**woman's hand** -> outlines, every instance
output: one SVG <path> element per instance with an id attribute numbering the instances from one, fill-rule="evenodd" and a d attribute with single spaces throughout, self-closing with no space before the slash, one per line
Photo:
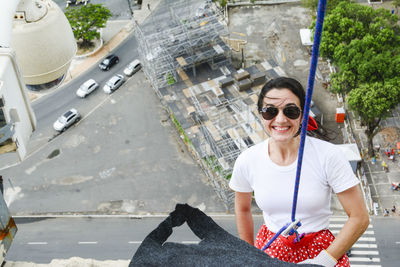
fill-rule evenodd
<path id="1" fill-rule="evenodd" d="M 312 259 L 308 259 L 297 264 L 313 264 L 320 265 L 326 267 L 333 267 L 337 264 L 337 260 L 334 259 L 326 250 L 322 250 L 316 257 Z"/>

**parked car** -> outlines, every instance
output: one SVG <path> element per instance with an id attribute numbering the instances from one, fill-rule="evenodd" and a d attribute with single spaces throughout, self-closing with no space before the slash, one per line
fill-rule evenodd
<path id="1" fill-rule="evenodd" d="M 127 76 L 130 76 L 134 74 L 139 70 L 141 69 L 141 62 L 138 60 L 136 59 L 130 63 L 124 70 L 124 74 Z"/>
<path id="2" fill-rule="evenodd" d="M 80 115 L 78 111 L 76 109 L 72 108 L 66 112 L 61 116 L 54 122 L 53 127 L 55 130 L 60 132 L 65 130 L 70 126 L 80 120 Z"/>
<path id="3" fill-rule="evenodd" d="M 99 64 L 99 68 L 102 70 L 106 70 L 107 71 L 113 66 L 119 62 L 119 60 L 118 56 L 112 54 L 108 56 Z"/>
<path id="4" fill-rule="evenodd" d="M 66 3 L 66 7 L 70 6 L 71 5 L 77 5 L 81 4 L 86 5 L 88 4 L 89 0 L 67 0 Z"/>
<path id="5" fill-rule="evenodd" d="M 90 79 L 84 83 L 80 86 L 76 92 L 76 95 L 79 97 L 83 98 L 85 97 L 99 87 L 99 85 L 94 79 Z"/>
<path id="6" fill-rule="evenodd" d="M 124 76 L 120 74 L 115 74 L 111 79 L 110 78 L 104 86 L 103 89 L 105 93 L 110 94 L 121 86 L 124 82 Z"/>

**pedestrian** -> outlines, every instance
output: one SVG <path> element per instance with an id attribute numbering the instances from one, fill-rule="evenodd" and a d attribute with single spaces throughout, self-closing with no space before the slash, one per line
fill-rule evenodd
<path id="1" fill-rule="evenodd" d="M 384 210 L 384 216 L 388 216 L 389 215 L 389 211 L 386 207 Z"/>
<path id="2" fill-rule="evenodd" d="M 235 192 L 235 212 L 239 237 L 260 249 L 264 247 L 280 228 L 290 222 L 297 162 L 300 140 L 301 121 L 305 103 L 305 93 L 301 84 L 293 78 L 280 77 L 271 80 L 264 85 L 259 96 L 257 104 L 263 126 L 269 137 L 264 141 L 245 150 L 236 160 L 229 185 Z M 294 244 L 295 235 L 287 237 L 280 236 L 264 251 L 271 256 L 287 262 L 301 263 L 310 263 L 326 266 L 349 266 L 349 260 L 346 253 L 364 232 L 369 224 L 368 214 L 359 185 L 359 181 L 354 174 L 350 165 L 341 151 L 337 146 L 313 137 L 307 136 L 305 144 L 297 206 L 296 219 L 300 219 L 302 224 L 298 231 L 299 236 L 305 236 Z M 336 239 L 329 230 L 331 191 L 335 192 L 341 204 L 349 217 Z M 251 209 L 253 193 L 257 204 L 263 212 L 264 223 L 258 233 L 254 243 L 253 221 Z"/>
<path id="3" fill-rule="evenodd" d="M 385 153 L 388 159 L 389 159 L 390 155 L 390 150 L 391 149 L 387 148 L 385 149 Z"/>
<path id="4" fill-rule="evenodd" d="M 382 161 L 381 165 L 382 165 L 384 171 L 387 172 L 389 171 L 388 166 L 385 161 Z"/>
<path id="5" fill-rule="evenodd" d="M 394 214 L 396 212 L 396 208 L 394 204 L 391 210 Z"/>
<path id="6" fill-rule="evenodd" d="M 148 3 L 147 5 L 149 12 L 151 10 L 150 7 L 150 3 Z"/>
<path id="7" fill-rule="evenodd" d="M 377 153 L 378 152 L 380 151 L 380 145 L 375 145 L 375 147 L 374 147 Z"/>

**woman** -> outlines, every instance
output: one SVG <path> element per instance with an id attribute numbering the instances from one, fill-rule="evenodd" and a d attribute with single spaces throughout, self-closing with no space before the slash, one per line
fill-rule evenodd
<path id="1" fill-rule="evenodd" d="M 305 93 L 301 84 L 296 80 L 284 77 L 280 77 L 270 81 L 262 88 L 258 101 L 258 107 L 264 127 L 269 136 L 268 139 L 248 149 L 241 154 L 236 161 L 230 182 L 230 186 L 235 192 L 235 211 L 238 231 L 240 238 L 261 249 L 274 235 L 283 226 L 291 221 L 291 215 L 298 154 L 300 143 L 300 134 L 302 117 L 305 101 Z M 302 225 L 298 230 L 298 234 L 306 234 L 298 243 L 293 242 L 294 236 L 285 237 L 279 236 L 265 252 L 271 256 L 287 262 L 304 263 L 311 263 L 327 266 L 349 266 L 349 260 L 345 254 L 352 246 L 368 227 L 369 219 L 365 204 L 358 185 L 359 181 L 353 173 L 350 165 L 337 147 L 327 142 L 307 136 L 305 144 L 296 213 L 296 219 L 300 219 Z M 349 218 L 335 239 L 331 232 L 327 229 L 329 225 L 331 193 L 333 189 Z M 253 192 L 257 204 L 263 212 L 264 223 L 257 235 L 254 243 L 253 222 L 251 211 L 251 205 Z"/>

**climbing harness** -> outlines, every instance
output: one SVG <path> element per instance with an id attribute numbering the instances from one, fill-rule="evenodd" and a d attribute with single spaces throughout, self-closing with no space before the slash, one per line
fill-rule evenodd
<path id="1" fill-rule="evenodd" d="M 312 96 L 319 53 L 319 49 L 321 38 L 324 18 L 327 0 L 319 0 L 318 5 L 317 18 L 315 30 L 313 47 L 312 51 L 311 64 L 310 71 L 308 79 L 308 85 L 306 94 L 304 112 L 302 125 L 308 125 L 310 106 Z M 300 138 L 300 142 L 296 175 L 292 208 L 291 220 L 292 222 L 287 224 L 280 229 L 273 237 L 262 249 L 264 251 L 270 246 L 279 235 L 287 236 L 291 235 L 296 234 L 296 238 L 294 240 L 295 243 L 300 241 L 300 239 L 304 236 L 303 234 L 299 236 L 297 229 L 302 225 L 299 219 L 295 219 L 300 178 L 303 155 L 305 143 L 305 139 L 307 132 L 307 127 L 302 127 L 301 132 Z"/>

